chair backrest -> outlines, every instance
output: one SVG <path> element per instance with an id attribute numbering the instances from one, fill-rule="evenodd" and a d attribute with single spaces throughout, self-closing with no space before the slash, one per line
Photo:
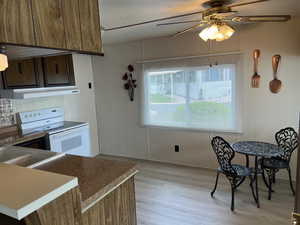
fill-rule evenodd
<path id="1" fill-rule="evenodd" d="M 283 151 L 282 155 L 279 157 L 281 158 L 288 161 L 290 160 L 292 153 L 298 146 L 298 135 L 296 131 L 292 128 L 291 127 L 287 127 L 287 128 L 282 129 L 275 134 L 275 138 L 278 145 Z"/>
<path id="2" fill-rule="evenodd" d="M 217 159 L 222 170 L 226 175 L 236 176 L 237 174 L 235 170 L 232 166 L 231 162 L 235 155 L 235 153 L 234 151 L 228 142 L 227 142 L 221 137 L 217 136 L 213 138 L 211 142 L 212 147 L 217 157 Z"/>

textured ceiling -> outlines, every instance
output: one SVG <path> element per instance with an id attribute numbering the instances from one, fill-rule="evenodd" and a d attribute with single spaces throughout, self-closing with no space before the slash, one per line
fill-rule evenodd
<path id="1" fill-rule="evenodd" d="M 106 28 L 125 25 L 164 17 L 173 16 L 179 14 L 202 10 L 201 4 L 206 0 L 101 0 L 101 24 Z M 103 31 L 103 40 L 104 44 L 108 44 L 132 41 L 170 35 L 195 24 L 191 23 L 186 25 L 175 25 L 158 27 L 154 24 L 151 24 L 128 28 L 117 31 Z M 245 6 L 238 7 L 234 10 L 238 10 L 240 15 L 251 15 L 274 14 L 289 14 L 293 16 L 300 16 L 300 0 L 269 0 L 271 1 Z M 168 20 L 171 21 L 182 21 L 188 19 L 201 19 L 201 14 L 178 19 Z M 239 0 L 238 2 L 246 2 L 252 0 Z"/>

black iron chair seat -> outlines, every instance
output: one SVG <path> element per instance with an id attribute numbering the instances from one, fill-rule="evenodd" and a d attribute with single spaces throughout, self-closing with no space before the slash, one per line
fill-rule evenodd
<path id="1" fill-rule="evenodd" d="M 285 169 L 289 168 L 289 162 L 285 160 L 278 158 L 267 158 L 259 160 L 261 161 L 261 166 L 262 164 L 263 168 L 272 169 Z"/>
<path id="2" fill-rule="evenodd" d="M 291 157 L 292 154 L 294 150 L 298 148 L 298 135 L 294 129 L 290 127 L 289 127 L 282 129 L 275 134 L 275 138 L 278 146 L 280 147 L 282 151 L 281 155 L 277 157 L 267 158 L 263 158 L 261 161 L 261 167 L 263 171 L 263 176 L 264 179 L 269 189 L 269 193 L 268 197 L 269 201 L 271 199 L 272 187 L 272 183 L 275 183 L 275 175 L 279 170 L 283 169 L 287 169 L 289 177 L 290 185 L 293 194 L 295 195 L 295 192 L 292 181 L 290 165 L 289 165 Z M 268 185 L 265 178 L 265 174 L 264 172 L 267 172 L 269 179 Z"/>
<path id="3" fill-rule="evenodd" d="M 236 171 L 237 176 L 242 177 L 246 177 L 251 175 L 252 173 L 252 172 L 251 168 L 247 168 L 247 167 L 242 165 L 232 164 L 233 169 Z M 220 166 L 218 169 L 218 171 L 225 174 L 221 168 Z"/>
<path id="4" fill-rule="evenodd" d="M 214 152 L 215 152 L 220 167 L 217 170 L 217 175 L 215 184 L 214 188 L 211 193 L 212 198 L 217 188 L 217 187 L 219 175 L 220 173 L 224 174 L 230 183 L 231 185 L 231 192 L 232 196 L 231 205 L 231 209 L 233 212 L 234 208 L 234 194 L 239 185 L 245 180 L 245 177 L 249 177 L 250 181 L 250 185 L 252 192 L 252 194 L 256 202 L 256 197 L 254 193 L 253 184 L 253 180 L 252 173 L 251 169 L 241 165 L 233 164 L 231 162 L 235 155 L 235 153 L 230 144 L 221 137 L 217 136 L 212 139 L 211 144 Z"/>

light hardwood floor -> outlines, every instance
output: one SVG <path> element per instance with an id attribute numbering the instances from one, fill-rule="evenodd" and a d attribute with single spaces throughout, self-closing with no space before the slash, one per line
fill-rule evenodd
<path id="1" fill-rule="evenodd" d="M 235 212 L 230 212 L 230 203 L 231 199 L 229 183 L 224 176 L 220 176 L 219 185 L 215 194 L 215 198 L 210 198 L 210 191 L 212 190 L 215 180 L 215 172 L 210 170 L 194 168 L 154 162 L 136 160 L 140 172 L 136 176 L 136 191 L 137 211 L 138 225 L 257 225 L 282 225 L 291 224 L 290 218 L 293 207 L 293 203 L 294 199 L 292 195 L 287 181 L 280 180 L 274 185 L 275 193 L 273 193 L 271 201 L 267 200 L 267 190 L 262 181 L 263 180 L 259 180 L 261 208 L 257 209 L 251 194 L 248 180 L 244 182 L 236 193 Z"/>

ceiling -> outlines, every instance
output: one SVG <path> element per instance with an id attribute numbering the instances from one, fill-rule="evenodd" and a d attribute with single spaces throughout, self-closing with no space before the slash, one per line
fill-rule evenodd
<path id="1" fill-rule="evenodd" d="M 100 2 L 101 11 L 101 23 L 103 27 L 107 28 L 135 23 L 165 17 L 192 12 L 199 11 L 203 9 L 200 5 L 206 0 L 101 0 Z M 170 35 L 186 28 L 196 24 L 195 23 L 156 27 L 155 23 L 153 24 L 143 25 L 131 28 L 127 28 L 116 31 L 102 31 L 104 45 L 105 44 L 111 44 L 151 38 Z M 289 14 L 293 16 L 300 16 L 300 0 L 269 0 L 271 1 L 245 6 L 237 7 L 236 10 L 238 10 L 240 15 L 251 15 L 274 14 Z M 168 21 L 182 21 L 188 19 L 201 19 L 201 14 L 197 15 L 170 20 Z M 236 2 L 247 2 L 253 0 L 236 0 Z"/>

